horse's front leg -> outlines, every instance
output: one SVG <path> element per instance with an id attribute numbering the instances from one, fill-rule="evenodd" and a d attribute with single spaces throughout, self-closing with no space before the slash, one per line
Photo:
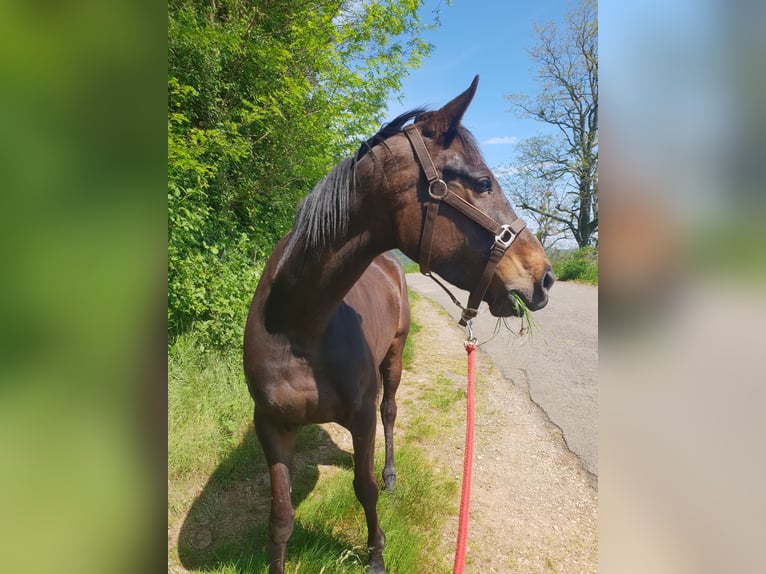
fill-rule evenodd
<path id="1" fill-rule="evenodd" d="M 298 428 L 287 429 L 273 425 L 268 419 L 256 416 L 255 421 L 256 432 L 263 449 L 269 467 L 271 490 L 271 504 L 269 524 L 270 535 L 269 554 L 270 563 L 269 574 L 283 574 L 285 565 L 286 551 L 287 542 L 291 535 L 294 523 L 294 510 L 291 499 L 291 479 L 290 475 L 295 442 Z"/>
<path id="2" fill-rule="evenodd" d="M 365 512 L 368 530 L 369 565 L 371 574 L 386 574 L 382 555 L 385 543 L 385 536 L 379 524 L 377 511 L 378 489 L 374 476 L 374 450 L 376 419 L 375 406 L 372 402 L 369 407 L 358 413 L 353 422 L 350 429 L 353 438 L 354 456 L 354 478 L 353 482 L 355 493 Z"/>

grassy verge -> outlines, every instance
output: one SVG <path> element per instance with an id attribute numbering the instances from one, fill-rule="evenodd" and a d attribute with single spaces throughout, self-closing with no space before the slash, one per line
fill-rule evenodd
<path id="1" fill-rule="evenodd" d="M 405 273 L 418 273 L 420 270 L 419 264 L 408 257 L 405 254 L 398 250 L 393 251 L 401 261 L 404 268 Z"/>
<path id="2" fill-rule="evenodd" d="M 594 285 L 598 285 L 598 252 L 596 248 L 591 246 L 571 251 L 561 251 L 555 250 L 548 254 L 553 268 L 554 274 L 558 280 L 565 281 L 571 281 Z"/>
<path id="3" fill-rule="evenodd" d="M 267 573 L 267 558 L 269 490 L 266 465 L 251 424 L 251 402 L 241 372 L 240 353 L 203 352 L 192 334 L 180 337 L 169 353 L 168 473 L 169 571 L 228 573 Z M 367 560 L 365 517 L 352 489 L 353 465 L 351 454 L 339 448 L 321 425 L 303 428 L 296 446 L 293 499 L 296 510 L 296 525 L 289 544 L 286 572 L 293 574 L 362 573 Z M 384 555 L 389 573 L 449 572 L 449 563 L 436 552 L 447 517 L 454 512 L 457 482 L 435 471 L 425 454 L 430 436 L 425 422 L 460 398 L 456 392 L 444 397 L 439 378 L 417 398 L 420 419 L 409 426 L 398 423 L 396 461 L 399 480 L 395 492 L 381 491 L 378 508 L 387 543 Z M 414 320 L 404 359 L 406 369 L 413 364 L 420 325 Z M 383 456 L 381 437 L 376 454 L 376 476 L 381 477 Z"/>
<path id="4" fill-rule="evenodd" d="M 415 354 L 415 336 L 420 331 L 421 327 L 413 313 L 411 317 L 410 332 L 405 344 L 402 355 L 403 368 L 408 369 L 412 368 Z M 414 303 L 421 297 L 410 289 L 408 293 L 410 308 L 413 308 Z"/>

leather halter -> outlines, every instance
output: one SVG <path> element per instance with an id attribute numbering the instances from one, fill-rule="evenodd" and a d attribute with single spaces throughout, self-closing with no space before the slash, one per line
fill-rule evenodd
<path id="1" fill-rule="evenodd" d="M 413 123 L 404 128 L 404 132 L 411 144 L 428 183 L 428 201 L 421 239 L 420 252 L 420 272 L 438 282 L 450 295 L 452 299 L 462 310 L 460 325 L 465 326 L 477 315 L 479 306 L 488 288 L 497 266 L 508 249 L 521 231 L 526 227 L 526 223 L 518 217 L 509 224 L 501 224 L 485 213 L 451 191 L 445 181 L 441 179 L 420 133 Z M 435 222 L 442 202 L 446 203 L 494 235 L 494 242 L 490 250 L 490 254 L 483 273 L 470 295 L 466 307 L 462 307 L 455 297 L 430 273 L 430 264 L 431 248 L 434 238 Z"/>

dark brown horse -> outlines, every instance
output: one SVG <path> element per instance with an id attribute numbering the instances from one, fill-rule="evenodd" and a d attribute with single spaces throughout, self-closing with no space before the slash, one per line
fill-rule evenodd
<path id="1" fill-rule="evenodd" d="M 478 76 L 468 90 L 435 112 L 413 111 L 396 118 L 362 146 L 356 156 L 343 161 L 301 202 L 293 229 L 280 241 L 265 268 L 250 309 L 244 337 L 244 369 L 254 404 L 255 428 L 269 466 L 271 485 L 270 543 L 270 574 L 284 572 L 286 545 L 295 523 L 290 486 L 292 454 L 299 426 L 334 421 L 351 431 L 354 451 L 354 489 L 367 517 L 370 571 L 384 574 L 383 550 L 385 539 L 377 518 L 378 489 L 373 471 L 377 400 L 382 386 L 381 413 L 385 438 L 384 484 L 393 489 L 396 477 L 393 459 L 393 427 L 397 411 L 395 396 L 401 375 L 401 355 L 410 325 L 405 279 L 400 263 L 387 250 L 397 248 L 460 288 L 472 289 L 480 282 L 486 283 L 475 298 L 484 298 L 494 316 L 510 316 L 520 312 L 511 294 L 516 293 L 532 311 L 545 306 L 553 279 L 549 262 L 537 238 L 521 225 L 467 130 L 459 123 L 476 90 Z"/>

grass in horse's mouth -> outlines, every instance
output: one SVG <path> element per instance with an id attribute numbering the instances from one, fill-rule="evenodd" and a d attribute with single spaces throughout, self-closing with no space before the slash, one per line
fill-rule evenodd
<path id="1" fill-rule="evenodd" d="M 512 317 L 498 317 L 492 338 L 498 335 L 502 324 L 510 333 L 522 336 L 527 335 L 531 336 L 536 324 L 532 317 L 531 312 L 518 294 L 511 291 L 511 297 L 513 301 L 515 315 L 521 319 L 521 324 L 517 334 L 509 321 Z"/>
<path id="2" fill-rule="evenodd" d="M 521 319 L 521 326 L 519 331 L 519 335 L 529 334 L 531 336 L 535 323 L 532 317 L 531 312 L 520 296 L 515 292 L 511 292 L 511 296 L 513 301 L 515 310 L 517 314 Z M 526 328 L 525 325 L 525 319 L 526 321 Z"/>

